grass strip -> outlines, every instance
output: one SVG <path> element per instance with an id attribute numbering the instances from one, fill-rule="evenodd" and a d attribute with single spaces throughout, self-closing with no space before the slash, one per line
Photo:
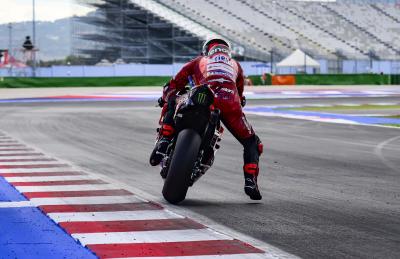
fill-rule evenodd
<path id="1" fill-rule="evenodd" d="M 382 125 L 395 127 L 399 127 L 400 129 L 400 124 L 382 124 Z"/>
<path id="2" fill-rule="evenodd" d="M 391 118 L 400 119 L 400 114 L 398 115 L 394 115 L 382 116 L 385 118 Z"/>
<path id="3" fill-rule="evenodd" d="M 299 85 L 385 85 L 390 84 L 391 79 L 391 75 L 369 74 L 296 74 L 296 84 Z"/>
<path id="4" fill-rule="evenodd" d="M 338 105 L 336 106 L 317 107 L 312 106 L 298 107 L 289 108 L 285 108 L 285 110 L 291 110 L 310 111 L 329 111 L 350 110 L 372 110 L 399 109 L 400 111 L 400 105 L 366 105 L 352 106 Z"/>
<path id="5" fill-rule="evenodd" d="M 170 80 L 170 77 L 159 76 L 143 77 L 74 77 L 62 78 L 58 77 L 38 78 L 4 78 L 0 83 L 0 88 L 35 88 L 58 87 L 96 87 L 119 86 L 161 86 Z"/>

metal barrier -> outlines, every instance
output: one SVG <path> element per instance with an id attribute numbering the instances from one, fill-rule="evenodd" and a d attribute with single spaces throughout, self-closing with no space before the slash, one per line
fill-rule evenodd
<path id="1" fill-rule="evenodd" d="M 109 66 L 57 66 L 36 68 L 36 77 L 112 77 L 135 76 L 173 76 L 180 70 L 183 64 L 175 63 L 177 64 L 112 64 Z M 307 74 L 328 74 L 332 73 L 353 74 L 371 73 L 380 74 L 400 74 L 400 61 L 380 61 L 358 60 L 344 60 L 341 64 L 341 72 L 328 67 L 330 63 L 326 60 L 318 60 L 321 66 L 319 70 L 315 70 L 312 68 L 307 68 Z M 271 73 L 271 67 L 270 63 L 251 62 L 241 62 L 241 65 L 246 75 L 260 75 L 264 73 Z M 0 68 L 0 77 L 31 77 L 33 74 L 31 68 Z M 272 70 L 274 74 L 297 74 L 296 68 L 278 68 Z"/>

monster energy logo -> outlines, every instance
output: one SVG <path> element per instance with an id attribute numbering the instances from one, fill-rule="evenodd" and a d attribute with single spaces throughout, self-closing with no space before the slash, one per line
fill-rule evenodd
<path id="1" fill-rule="evenodd" d="M 197 102 L 200 104 L 205 104 L 206 99 L 207 95 L 204 93 L 199 93 L 197 96 Z"/>

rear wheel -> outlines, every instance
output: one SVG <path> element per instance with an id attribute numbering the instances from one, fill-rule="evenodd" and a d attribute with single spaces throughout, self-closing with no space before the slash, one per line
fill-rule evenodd
<path id="1" fill-rule="evenodd" d="M 179 133 L 175 147 L 174 152 L 166 179 L 164 185 L 162 192 L 165 199 L 172 204 L 176 204 L 184 200 L 189 186 L 191 174 L 198 156 L 199 151 L 201 143 L 201 137 L 195 130 L 191 129 L 184 129 Z"/>

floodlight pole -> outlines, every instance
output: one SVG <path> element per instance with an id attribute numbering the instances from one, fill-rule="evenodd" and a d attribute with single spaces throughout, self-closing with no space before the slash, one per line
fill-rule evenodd
<path id="1" fill-rule="evenodd" d="M 35 50 L 36 44 L 36 25 L 35 8 L 35 0 L 32 0 L 32 30 L 33 44 L 34 48 L 32 54 L 33 54 L 32 59 L 32 63 L 33 61 L 32 67 L 33 77 L 36 77 L 36 54 Z"/>
<path id="2" fill-rule="evenodd" d="M 9 54 L 11 54 L 12 44 L 12 23 L 10 23 L 8 24 L 9 34 Z"/>
<path id="3" fill-rule="evenodd" d="M 271 70 L 271 74 L 273 74 L 273 63 L 274 59 L 273 61 L 274 50 L 275 49 L 271 48 L 270 53 L 270 64 L 271 68 L 270 66 Z"/>
<path id="4" fill-rule="evenodd" d="M 9 61 L 12 54 L 12 23 L 10 23 L 8 24 L 9 34 L 9 44 L 8 57 Z M 12 66 L 13 65 L 9 64 L 9 75 L 11 78 L 12 74 Z"/>

